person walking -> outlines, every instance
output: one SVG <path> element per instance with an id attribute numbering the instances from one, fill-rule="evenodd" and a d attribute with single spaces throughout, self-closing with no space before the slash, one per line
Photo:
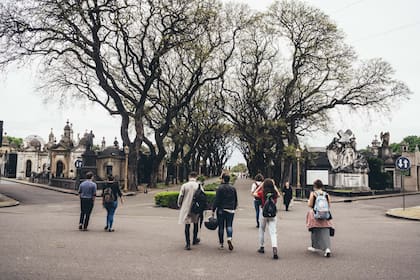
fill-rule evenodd
<path id="1" fill-rule="evenodd" d="M 323 189 L 323 184 L 321 180 L 315 180 L 313 187 L 313 192 L 311 192 L 308 202 L 309 210 L 306 217 L 306 224 L 308 229 L 311 233 L 311 245 L 308 249 L 308 251 L 315 252 L 319 250 L 324 251 L 324 257 L 331 257 L 331 249 L 330 234 L 333 235 L 334 230 L 333 225 L 331 219 L 332 219 L 331 215 L 330 210 L 331 203 L 329 195 Z M 321 207 L 323 208 L 323 212 L 329 212 L 324 215 L 314 212 L 320 211 Z M 320 205 L 324 204 L 324 207 L 320 206 Z M 324 203 L 321 201 L 324 200 Z"/>
<path id="2" fill-rule="evenodd" d="M 228 173 L 222 174 L 222 183 L 217 189 L 215 198 L 212 209 L 214 217 L 214 214 L 217 209 L 218 233 L 220 249 L 224 249 L 224 231 L 226 227 L 227 241 L 228 247 L 231 252 L 234 248 L 232 239 L 233 233 L 233 221 L 236 208 L 237 208 L 238 202 L 236 189 L 231 185 L 229 184 L 230 180 L 230 176 Z"/>
<path id="3" fill-rule="evenodd" d="M 264 179 L 263 175 L 259 173 L 255 177 L 255 182 L 252 184 L 251 189 L 251 194 L 254 198 L 254 201 L 253 201 L 256 214 L 256 228 L 259 228 L 260 225 L 259 220 L 259 216 L 261 204 L 261 199 L 258 198 L 253 195 L 256 189 L 263 183 Z"/>
<path id="4" fill-rule="evenodd" d="M 262 254 L 265 253 L 264 246 L 264 233 L 267 226 L 270 235 L 272 248 L 273 252 L 273 259 L 278 259 L 277 238 L 277 217 L 275 214 L 270 217 L 264 217 L 263 210 L 266 204 L 266 201 L 271 200 L 270 204 L 271 203 L 276 203 L 277 199 L 280 195 L 279 191 L 275 185 L 274 180 L 270 179 L 265 179 L 263 183 L 253 193 L 254 197 L 261 199 L 262 203 L 260 207 L 260 213 L 259 241 L 260 247 L 257 251 Z"/>
<path id="5" fill-rule="evenodd" d="M 290 203 L 292 199 L 293 194 L 292 193 L 292 188 L 290 186 L 288 181 L 286 181 L 284 186 L 282 190 L 283 196 L 283 202 L 285 206 L 285 210 L 288 211 Z"/>
<path id="6" fill-rule="evenodd" d="M 187 250 L 191 250 L 190 229 L 192 223 L 193 225 L 193 240 L 192 244 L 195 245 L 200 242 L 197 237 L 198 233 L 198 224 L 199 214 L 193 213 L 191 212 L 191 208 L 193 200 L 194 195 L 197 189 L 201 187 L 197 180 L 197 173 L 192 171 L 189 175 L 189 181 L 181 186 L 181 189 L 178 198 L 178 207 L 180 208 L 179 219 L 179 224 L 185 224 L 185 239 L 186 243 L 185 248 Z"/>
<path id="7" fill-rule="evenodd" d="M 118 182 L 114 181 L 114 177 L 112 175 L 108 175 L 108 180 L 104 186 L 102 194 L 103 203 L 103 207 L 106 209 L 107 213 L 105 231 L 114 232 L 113 224 L 115 212 L 118 205 L 118 196 L 120 199 L 122 205 L 123 203 L 123 198 L 121 190 L 120 190 Z"/>
<path id="8" fill-rule="evenodd" d="M 95 182 L 93 182 L 93 176 L 94 176 L 92 172 L 87 172 L 86 175 L 87 180 L 86 180 L 79 185 L 79 189 L 78 191 L 80 198 L 81 211 L 79 223 L 79 230 L 87 231 L 88 226 L 90 217 L 94 204 L 96 196 L 97 186 Z"/>

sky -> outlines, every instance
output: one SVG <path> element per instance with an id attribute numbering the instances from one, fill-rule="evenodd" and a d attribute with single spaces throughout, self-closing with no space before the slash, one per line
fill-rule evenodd
<path id="1" fill-rule="evenodd" d="M 346 42 L 353 46 L 360 59 L 367 59 L 380 57 L 389 62 L 394 68 L 396 78 L 405 82 L 413 93 L 410 100 L 397 103 L 389 114 L 372 112 L 368 115 L 344 110 L 335 114 L 328 133 L 319 132 L 300 139 L 303 145 L 321 147 L 329 144 L 338 130 L 350 128 L 355 135 L 358 148 L 364 148 L 371 143 L 375 135 L 379 135 L 381 131 L 389 131 L 391 136 L 391 142 L 400 142 L 407 135 L 420 135 L 420 124 L 416 115 L 420 108 L 420 77 L 419 73 L 420 57 L 420 19 L 418 15 L 420 8 L 420 1 L 414 0 L 358 0 L 307 0 L 305 2 L 320 9 L 330 17 L 346 35 Z M 75 134 L 93 130 L 95 136 L 94 143 L 99 144 L 104 136 L 108 145 L 112 145 L 115 136 L 121 142 L 119 134 L 120 121 L 119 117 L 111 117 L 101 108 L 83 101 L 76 101 L 61 107 L 56 101 L 44 102 L 41 92 L 36 90 L 40 80 L 36 75 L 36 68 L 27 66 L 22 68 L 10 67 L 6 73 L 0 73 L 0 120 L 4 120 L 4 131 L 12 136 L 24 138 L 29 135 L 36 134 L 47 140 L 51 128 L 59 141 L 67 119 L 73 124 L 73 129 Z M 263 10 L 273 2 L 268 0 L 237 0 L 235 1 L 249 4 L 252 9 Z M 237 149 L 227 164 L 231 166 L 245 161 Z"/>

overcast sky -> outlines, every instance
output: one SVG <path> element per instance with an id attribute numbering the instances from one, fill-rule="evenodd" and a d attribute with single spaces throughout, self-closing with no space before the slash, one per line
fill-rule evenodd
<path id="1" fill-rule="evenodd" d="M 420 64 L 420 20 L 419 16 L 420 6 L 420 1 L 414 0 L 402 0 L 398 1 L 390 0 L 306 0 L 308 4 L 318 7 L 328 15 L 347 36 L 347 42 L 354 47 L 360 58 L 364 59 L 380 57 L 391 63 L 396 72 L 395 77 L 405 82 L 413 93 L 409 101 L 396 105 L 391 114 L 387 115 L 382 115 L 372 112 L 369 117 L 355 113 L 338 115 L 331 127 L 330 133 L 312 135 L 301 140 L 305 144 L 311 146 L 327 146 L 338 130 L 350 128 L 356 136 L 356 140 L 360 149 L 369 145 L 375 135 L 379 135 L 381 131 L 389 131 L 391 135 L 391 142 L 399 142 L 407 135 L 420 135 L 420 123 L 418 115 L 420 108 L 420 77 L 418 68 Z M 104 136 L 108 146 L 112 144 L 114 137 L 119 137 L 120 118 L 116 117 L 112 118 L 99 108 L 93 105 L 79 102 L 62 108 L 56 103 L 50 103 L 44 104 L 36 90 L 37 80 L 36 71 L 28 67 L 23 69 L 10 68 L 7 74 L 0 73 L 0 120 L 4 120 L 4 129 L 9 135 L 24 138 L 31 134 L 37 134 L 47 140 L 51 127 L 59 141 L 67 118 L 73 124 L 74 132 L 82 134 L 87 130 L 93 130 L 96 137 L 94 140 L 98 145 Z M 273 1 L 265 0 L 236 0 L 240 2 L 247 3 L 254 9 L 264 9 Z M 228 164 L 232 165 L 244 160 L 236 151 Z"/>

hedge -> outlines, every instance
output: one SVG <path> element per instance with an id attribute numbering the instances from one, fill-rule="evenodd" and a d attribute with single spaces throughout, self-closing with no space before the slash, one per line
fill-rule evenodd
<path id="1" fill-rule="evenodd" d="M 162 207 L 166 207 L 174 209 L 178 209 L 177 203 L 179 192 L 180 191 L 172 191 L 168 192 L 161 192 L 156 194 L 154 198 L 155 200 L 155 204 L 158 206 Z M 215 197 L 215 191 L 205 191 L 207 197 L 209 209 L 210 209 L 214 201 Z"/>

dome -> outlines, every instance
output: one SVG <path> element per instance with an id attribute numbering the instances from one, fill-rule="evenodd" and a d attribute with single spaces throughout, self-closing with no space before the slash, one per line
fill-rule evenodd
<path id="1" fill-rule="evenodd" d="M 40 136 L 36 135 L 30 135 L 24 139 L 25 146 L 31 148 L 35 148 L 39 149 L 43 146 L 45 145 L 45 141 Z"/>
<path id="2" fill-rule="evenodd" d="M 64 128 L 65 132 L 66 130 L 70 131 L 71 130 L 71 126 L 69 125 L 69 121 L 67 121 L 65 127 Z"/>

